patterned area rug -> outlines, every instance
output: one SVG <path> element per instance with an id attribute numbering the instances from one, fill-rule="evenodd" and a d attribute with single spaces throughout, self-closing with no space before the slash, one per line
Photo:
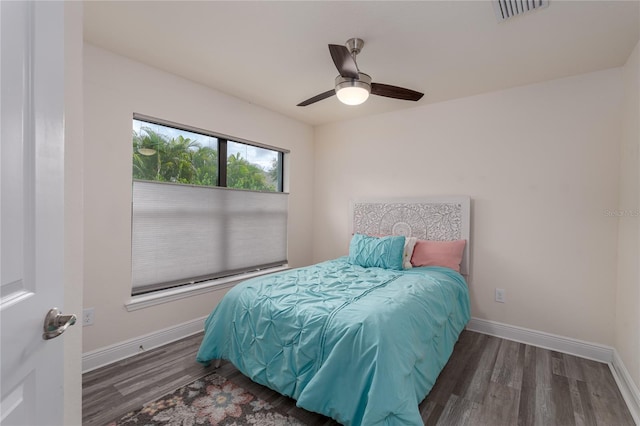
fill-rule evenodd
<path id="1" fill-rule="evenodd" d="M 182 426 L 199 425 L 217 425 L 234 426 L 249 425 L 272 426 L 305 426 L 302 422 L 281 411 L 218 374 L 213 373 L 153 402 L 146 404 L 139 410 L 129 413 L 116 422 L 112 422 L 107 426 L 134 425 L 178 425 Z"/>

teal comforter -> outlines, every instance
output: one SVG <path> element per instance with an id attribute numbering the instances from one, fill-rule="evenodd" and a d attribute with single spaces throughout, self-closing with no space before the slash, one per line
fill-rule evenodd
<path id="1" fill-rule="evenodd" d="M 215 359 L 227 359 L 252 380 L 297 400 L 298 406 L 333 418 L 344 425 L 423 425 L 417 406 L 430 390 L 449 357 L 460 333 L 470 318 L 469 297 L 466 283 L 460 274 L 446 268 L 432 267 L 395 271 L 378 268 L 365 268 L 347 263 L 347 258 L 340 258 L 311 266 L 248 280 L 230 290 L 206 321 L 204 338 L 196 358 L 204 365 Z"/>

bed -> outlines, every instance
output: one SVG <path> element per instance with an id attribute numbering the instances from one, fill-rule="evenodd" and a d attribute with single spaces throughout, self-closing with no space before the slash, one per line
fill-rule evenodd
<path id="1" fill-rule="evenodd" d="M 295 399 L 299 407 L 326 415 L 345 425 L 423 425 L 417 406 L 428 393 L 452 352 L 455 342 L 470 318 L 469 295 L 464 275 L 468 274 L 469 258 L 469 219 L 470 201 L 468 197 L 452 197 L 444 199 L 397 201 L 357 201 L 352 203 L 352 237 L 349 255 L 313 265 L 247 280 L 231 289 L 206 320 L 204 337 L 197 356 L 197 361 L 206 365 L 217 359 L 227 359 L 252 380 Z M 410 237 L 426 240 L 452 241 L 466 240 L 458 272 L 442 266 L 424 266 L 403 269 L 403 258 L 398 269 L 396 252 L 400 239 L 404 247 Z"/>

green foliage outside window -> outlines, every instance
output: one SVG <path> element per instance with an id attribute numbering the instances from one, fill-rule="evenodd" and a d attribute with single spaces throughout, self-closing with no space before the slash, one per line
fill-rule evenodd
<path id="1" fill-rule="evenodd" d="M 210 186 L 218 186 L 218 151 L 208 146 L 203 146 L 198 141 L 180 136 L 170 138 L 147 127 L 142 127 L 139 132 L 133 131 L 133 179 Z M 251 163 L 245 159 L 239 153 L 227 157 L 227 186 L 232 188 L 247 189 L 261 191 L 276 191 L 278 172 L 278 162 L 274 160 L 270 169 L 265 171 L 257 165 Z"/>

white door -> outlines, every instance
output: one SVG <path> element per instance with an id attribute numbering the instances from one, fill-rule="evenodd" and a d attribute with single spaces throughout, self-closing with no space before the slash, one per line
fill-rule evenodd
<path id="1" fill-rule="evenodd" d="M 64 19 L 62 2 L 0 1 L 0 39 L 1 45 L 0 68 L 0 189 L 0 279 L 0 390 L 0 425 L 59 425 L 63 423 L 63 335 L 50 340 L 43 339 L 43 328 L 45 316 L 51 307 L 63 308 L 63 222 L 64 138 L 63 133 Z"/>

